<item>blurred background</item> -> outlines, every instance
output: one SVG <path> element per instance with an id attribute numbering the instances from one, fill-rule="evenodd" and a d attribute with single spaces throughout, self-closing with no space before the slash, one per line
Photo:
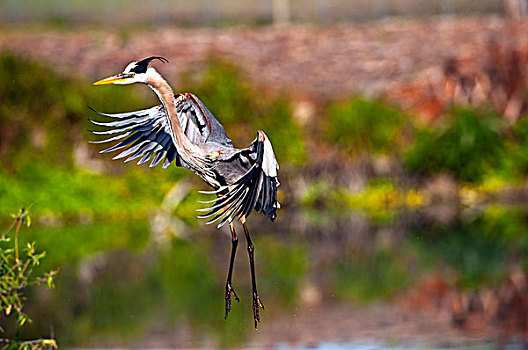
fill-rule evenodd
<path id="1" fill-rule="evenodd" d="M 28 205 L 34 222 L 20 232 L 20 240 L 34 242 L 47 253 L 39 269 L 60 268 L 55 289 L 33 288 L 27 294 L 26 311 L 34 322 L 18 330 L 12 317 L 0 316 L 6 337 L 56 337 L 61 347 L 346 349 L 351 348 L 520 348 L 528 345 L 528 117 L 528 3 L 524 0 L 245 0 L 204 0 L 198 1 L 138 0 L 0 0 L 0 232 L 8 228 L 11 214 Z M 177 92 L 194 91 L 223 124 L 234 145 L 245 148 L 262 128 L 272 141 L 280 166 L 280 210 L 275 224 L 255 212 L 248 221 L 256 251 L 256 265 L 260 296 L 265 306 L 258 332 L 252 329 L 250 271 L 243 241 L 235 265 L 233 285 L 241 299 L 224 322 L 224 292 L 231 242 L 227 227 L 217 230 L 196 217 L 197 201 L 211 198 L 196 191 L 208 189 L 192 172 L 172 166 L 165 170 L 111 161 L 111 156 L 99 154 L 87 118 L 98 118 L 87 106 L 109 113 L 136 110 L 159 104 L 154 94 L 144 86 L 91 86 L 93 81 L 121 72 L 129 62 L 152 55 L 166 56 L 170 64 L 154 64 Z"/>

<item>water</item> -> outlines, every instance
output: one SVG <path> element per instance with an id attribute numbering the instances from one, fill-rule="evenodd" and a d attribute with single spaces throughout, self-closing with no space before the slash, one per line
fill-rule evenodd
<path id="1" fill-rule="evenodd" d="M 160 224 L 156 212 L 149 219 L 77 223 L 61 226 L 37 224 L 23 234 L 25 239 L 37 241 L 48 254 L 43 268 L 61 267 L 54 291 L 38 289 L 31 293 L 27 311 L 35 321 L 24 335 L 49 336 L 51 327 L 60 344 L 65 347 L 200 348 L 223 347 L 290 349 L 390 349 L 411 348 L 422 349 L 459 348 L 471 345 L 476 349 L 490 349 L 500 331 L 496 323 L 485 321 L 486 313 L 469 313 L 460 325 L 452 305 L 456 298 L 471 298 L 471 294 L 495 290 L 511 273 L 525 264 L 527 246 L 526 231 L 527 215 L 523 207 L 489 206 L 472 212 L 460 211 L 448 222 L 439 222 L 425 212 L 395 212 L 382 220 L 359 212 L 347 213 L 283 212 L 274 225 L 252 216 L 249 224 L 256 250 L 256 263 L 259 292 L 265 307 L 257 333 L 252 328 L 251 295 L 248 258 L 242 231 L 232 284 L 242 301 L 235 303 L 228 319 L 224 320 L 224 289 L 231 245 L 228 229 L 217 230 L 198 221 L 188 226 L 182 221 Z M 176 227 L 178 235 L 170 232 Z"/>
<path id="2" fill-rule="evenodd" d="M 385 349 L 394 350 L 406 350 L 423 349 L 423 347 L 414 345 L 400 346 L 393 346 L 382 343 L 368 342 L 323 342 L 316 344 L 304 345 L 278 344 L 273 348 L 277 350 L 387 350 Z M 444 347 L 428 348 L 431 350 L 457 350 L 461 349 L 470 350 L 487 350 L 496 349 L 496 344 L 488 343 L 484 344 L 460 347 Z M 512 344 L 505 347 L 505 349 L 512 350 L 522 349 L 521 345 Z M 76 350 L 100 350 L 96 348 L 73 348 Z M 168 350 L 163 348 L 153 348 L 150 350 Z M 113 350 L 127 350 L 127 348 L 116 348 Z M 253 349 L 253 347 L 241 348 L 242 349 Z M 259 348 L 257 345 L 255 349 Z"/>
<path id="3" fill-rule="evenodd" d="M 393 350 L 403 350 L 422 349 L 424 348 L 416 345 L 409 344 L 405 346 L 392 346 L 384 343 L 366 342 L 345 342 L 341 343 L 337 342 L 322 342 L 322 343 L 306 346 L 301 346 L 297 347 L 289 345 L 280 345 L 275 349 L 286 350 L 292 349 L 299 350 L 307 350 L 311 349 L 322 350 L 382 350 L 388 349 Z M 429 348 L 432 350 L 456 349 L 477 350 L 482 350 L 495 349 L 495 344 L 483 344 L 477 345 L 460 347 L 442 348 L 443 347 L 435 348 Z"/>

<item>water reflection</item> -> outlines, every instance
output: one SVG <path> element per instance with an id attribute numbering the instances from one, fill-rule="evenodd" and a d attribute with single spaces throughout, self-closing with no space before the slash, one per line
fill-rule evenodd
<path id="1" fill-rule="evenodd" d="M 306 349 L 331 350 L 342 350 L 346 349 L 351 350 L 382 350 L 386 349 L 395 350 L 404 350 L 420 349 L 421 347 L 414 344 L 408 344 L 405 346 L 395 346 L 383 343 L 367 342 L 322 342 L 322 343 L 305 346 L 292 346 L 288 344 L 279 344 L 276 348 L 282 350 L 291 349 L 302 350 Z M 451 349 L 454 350 L 458 349 L 475 350 L 483 350 L 494 349 L 496 348 L 494 344 L 479 344 L 481 345 L 445 348 L 431 348 L 431 350 Z M 512 350 L 516 348 L 513 346 L 508 348 Z"/>
<path id="2" fill-rule="evenodd" d="M 526 234 L 527 214 L 521 207 L 490 206 L 470 214 L 461 211 L 448 223 L 435 221 L 426 211 L 402 211 L 394 214 L 390 220 L 379 223 L 360 213 L 284 212 L 273 226 L 252 218 L 259 289 L 266 308 L 262 315 L 261 329 L 256 333 L 252 329 L 249 265 L 245 249 L 238 250 L 233 283 L 242 302 L 235 303 L 227 321 L 223 319 L 225 277 L 229 260 L 230 238 L 228 232 L 199 224 L 196 228 L 187 228 L 190 234 L 161 242 L 151 237 L 151 220 L 105 222 L 60 227 L 36 227 L 26 233 L 28 240 L 35 239 L 48 252 L 45 265 L 62 267 L 56 289 L 50 292 L 37 289 L 31 297 L 37 302 L 29 304 L 28 312 L 36 321 L 28 332 L 39 335 L 47 335 L 51 324 L 62 346 L 207 347 L 250 346 L 256 342 L 276 348 L 304 348 L 295 344 L 316 344 L 314 348 L 333 349 L 349 348 L 350 342 L 362 339 L 402 342 L 406 343 L 410 339 L 426 339 L 432 348 L 446 339 L 456 346 L 457 340 L 468 341 L 456 326 L 453 302 L 498 287 L 510 272 L 525 266 L 528 247 Z M 487 314 L 482 311 L 482 324 L 477 336 L 470 332 L 474 341 L 490 340 L 484 333 L 491 328 L 498 329 L 495 321 L 486 321 Z M 485 300 L 480 297 L 481 310 L 485 310 Z M 367 342 L 367 348 L 383 348 Z M 441 327 L 443 336 L 434 336 Z M 465 326 L 469 317 L 457 326 Z M 427 321 L 421 329 L 417 324 Z M 351 348 L 361 348 L 361 343 Z"/>

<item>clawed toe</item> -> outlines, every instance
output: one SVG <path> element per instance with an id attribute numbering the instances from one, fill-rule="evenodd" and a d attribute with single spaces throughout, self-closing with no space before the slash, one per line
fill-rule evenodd
<path id="1" fill-rule="evenodd" d="M 255 292 L 253 295 L 253 305 L 254 321 L 255 329 L 257 329 L 258 322 L 260 322 L 259 307 L 263 309 L 264 309 L 264 306 L 259 297 L 257 293 Z"/>
<path id="2" fill-rule="evenodd" d="M 225 304 L 225 319 L 227 319 L 228 315 L 228 314 L 231 310 L 232 302 L 232 298 L 233 296 L 238 303 L 239 299 L 234 290 L 230 284 L 226 284 Z"/>

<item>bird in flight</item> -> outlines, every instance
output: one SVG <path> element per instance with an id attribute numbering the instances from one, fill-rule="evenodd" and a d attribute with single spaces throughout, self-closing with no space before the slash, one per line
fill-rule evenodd
<path id="1" fill-rule="evenodd" d="M 279 167 L 275 157 L 271 143 L 265 133 L 259 130 L 256 139 L 246 148 L 238 149 L 233 146 L 223 127 L 201 101 L 193 93 L 182 93 L 175 96 L 173 90 L 163 77 L 150 65 L 153 60 L 168 62 L 164 57 L 153 56 L 129 63 L 122 73 L 97 81 L 93 85 L 143 83 L 153 90 L 161 101 L 161 105 L 138 111 L 114 114 L 95 112 L 113 120 L 105 122 L 90 120 L 93 124 L 106 127 L 105 131 L 92 131 L 97 135 L 107 135 L 106 139 L 90 142 L 95 143 L 116 142 L 110 147 L 99 152 L 102 153 L 120 151 L 113 159 L 122 159 L 126 162 L 138 159 L 137 164 L 143 164 L 151 160 L 149 167 L 153 167 L 163 161 L 163 169 L 172 163 L 192 171 L 203 179 L 213 190 L 200 192 L 217 195 L 214 199 L 204 202 L 210 207 L 198 210 L 205 213 L 198 218 L 208 218 L 207 224 L 218 222 L 217 227 L 228 224 L 231 233 L 232 243 L 229 267 L 225 289 L 225 319 L 231 310 L 232 298 L 239 301 L 231 281 L 238 240 L 234 225 L 236 220 L 240 221 L 245 234 L 250 265 L 253 299 L 253 312 L 255 328 L 260 321 L 259 308 L 264 308 L 257 291 L 254 262 L 254 248 L 246 222 L 248 216 L 255 210 L 267 216 L 273 222 L 276 217 L 276 209 L 280 208 L 277 198 L 277 188 L 279 184 L 277 177 Z"/>

